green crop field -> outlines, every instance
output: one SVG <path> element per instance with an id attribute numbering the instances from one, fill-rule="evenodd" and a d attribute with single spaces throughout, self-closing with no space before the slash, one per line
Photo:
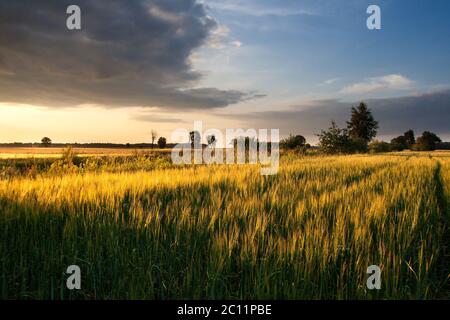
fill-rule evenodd
<path id="1" fill-rule="evenodd" d="M 130 157 L 126 160 L 88 158 L 82 163 L 38 159 L 30 160 L 1 160 L 0 169 L 0 297 L 27 299 L 160 299 L 186 298 L 269 299 L 418 299 L 449 298 L 449 251 L 450 153 L 406 153 L 381 155 L 321 156 L 283 155 L 278 175 L 262 176 L 256 165 L 187 166 L 175 168 L 162 158 Z M 82 274 L 81 290 L 66 289 L 66 267 L 74 264 L 80 266 Z M 369 291 L 366 286 L 369 265 L 381 266 L 382 290 Z"/>

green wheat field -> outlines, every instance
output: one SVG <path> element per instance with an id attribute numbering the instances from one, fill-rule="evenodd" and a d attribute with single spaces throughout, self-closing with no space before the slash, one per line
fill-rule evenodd
<path id="1" fill-rule="evenodd" d="M 6 299 L 348 299 L 449 299 L 450 232 L 450 152 L 415 153 L 409 152 L 380 155 L 327 156 L 283 154 L 278 175 L 261 176 L 257 165 L 229 165 L 173 167 L 166 156 L 142 155 L 77 158 L 69 153 L 60 159 L 2 159 L 0 163 L 0 298 Z M 80 265 L 82 275 L 81 290 L 66 289 L 67 265 Z M 367 267 L 371 265 L 381 266 L 382 290 L 367 290 Z"/>

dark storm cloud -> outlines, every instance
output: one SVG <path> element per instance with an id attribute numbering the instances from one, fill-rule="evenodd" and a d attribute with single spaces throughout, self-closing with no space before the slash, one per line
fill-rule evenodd
<path id="1" fill-rule="evenodd" d="M 192 70 L 189 58 L 193 51 L 203 45 L 216 25 L 215 20 L 208 16 L 203 5 L 193 0 L 47 0 L 0 0 L 0 102 L 12 102 L 51 106 L 71 106 L 81 104 L 101 104 L 107 106 L 156 106 L 175 109 L 224 107 L 257 96 L 237 91 L 225 91 L 214 88 L 191 89 L 202 75 Z M 82 14 L 82 31 L 69 31 L 66 27 L 66 8 L 74 3 L 81 7 Z"/>
<path id="2" fill-rule="evenodd" d="M 450 90 L 397 98 L 373 99 L 366 101 L 374 116 L 379 122 L 379 137 L 391 137 L 402 133 L 410 128 L 415 130 L 419 134 L 426 130 L 430 130 L 445 137 L 450 137 Z M 307 136 L 312 140 L 316 139 L 315 135 L 322 129 L 328 128 L 333 119 L 340 125 L 344 126 L 350 115 L 351 107 L 357 105 L 357 102 L 351 103 L 334 100 L 317 100 L 307 105 L 297 106 L 287 110 L 281 111 L 257 112 L 231 117 L 248 122 L 252 126 L 260 128 L 279 128 L 282 134 L 297 133 Z"/>

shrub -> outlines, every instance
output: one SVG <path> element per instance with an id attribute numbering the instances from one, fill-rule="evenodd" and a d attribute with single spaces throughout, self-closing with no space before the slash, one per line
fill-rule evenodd
<path id="1" fill-rule="evenodd" d="M 302 136 L 301 135 L 297 135 L 295 136 L 291 134 L 289 137 L 280 141 L 280 147 L 284 149 L 291 150 L 305 147 L 306 143 L 306 139 Z"/>
<path id="2" fill-rule="evenodd" d="M 375 140 L 376 141 L 371 142 L 368 147 L 370 153 L 381 153 L 390 152 L 391 150 L 391 145 L 388 143 L 383 141 L 379 141 Z"/>
<path id="3" fill-rule="evenodd" d="M 349 152 L 349 147 L 351 143 L 350 140 L 347 129 L 342 129 L 338 127 L 334 121 L 333 121 L 330 128 L 327 130 L 322 130 L 320 134 L 318 135 L 319 139 L 319 146 L 321 151 L 325 153 L 331 154 L 340 153 L 345 153 Z"/>
<path id="4" fill-rule="evenodd" d="M 366 153 L 368 150 L 368 144 L 366 140 L 362 138 L 350 138 L 350 140 L 348 144 L 348 153 Z"/>
<path id="5" fill-rule="evenodd" d="M 162 149 L 166 147 L 167 143 L 167 141 L 165 137 L 160 137 L 158 140 L 158 147 Z"/>

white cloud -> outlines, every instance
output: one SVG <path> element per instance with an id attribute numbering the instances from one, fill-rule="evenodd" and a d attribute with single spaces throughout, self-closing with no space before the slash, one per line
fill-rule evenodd
<path id="1" fill-rule="evenodd" d="M 328 79 L 322 82 L 321 85 L 330 85 L 335 83 L 341 79 L 339 78 L 331 78 L 333 79 Z"/>
<path id="2" fill-rule="evenodd" d="M 235 39 L 231 38 L 230 34 L 230 30 L 227 26 L 223 25 L 218 25 L 211 33 L 207 43 L 207 47 L 208 47 L 216 49 L 222 49 L 228 47 L 239 48 L 242 46 L 242 42 L 237 39 Z"/>
<path id="3" fill-rule="evenodd" d="M 361 82 L 350 85 L 343 88 L 339 93 L 348 94 L 364 94 L 382 91 L 391 90 L 406 90 L 411 89 L 414 82 L 404 76 L 397 74 L 384 75 L 386 76 L 368 78 Z"/>
<path id="4" fill-rule="evenodd" d="M 238 40 L 234 41 L 233 40 L 230 44 L 234 47 L 239 48 L 242 46 L 242 42 Z"/>
<path id="5" fill-rule="evenodd" d="M 230 31 L 228 27 L 223 25 L 218 25 L 211 33 L 207 43 L 207 46 L 218 49 L 223 48 L 228 41 Z"/>

